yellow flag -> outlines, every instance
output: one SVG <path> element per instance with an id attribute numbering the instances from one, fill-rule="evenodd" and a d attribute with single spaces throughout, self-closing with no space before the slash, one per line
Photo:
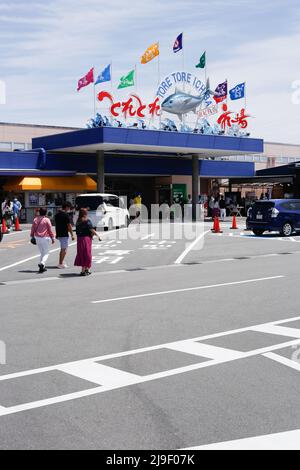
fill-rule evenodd
<path id="1" fill-rule="evenodd" d="M 154 58 L 159 55 L 159 43 L 155 43 L 148 47 L 147 49 L 141 58 L 141 63 L 144 64 L 145 64 L 150 61 Z"/>

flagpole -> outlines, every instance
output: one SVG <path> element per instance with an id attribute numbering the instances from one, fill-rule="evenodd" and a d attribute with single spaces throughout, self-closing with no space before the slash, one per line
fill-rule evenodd
<path id="1" fill-rule="evenodd" d="M 157 65 L 158 63 L 157 67 L 158 77 L 158 87 L 160 83 L 160 56 L 159 41 L 158 42 L 158 60 Z M 161 128 L 161 111 L 160 109 L 159 124 L 159 131 Z"/>
<path id="2" fill-rule="evenodd" d="M 137 68 L 136 63 L 134 67 L 135 73 L 135 91 L 137 94 Z"/>
<path id="3" fill-rule="evenodd" d="M 110 74 L 111 82 L 111 92 L 113 92 L 113 76 L 112 71 L 113 69 L 112 64 L 112 60 L 110 64 L 110 68 L 111 76 Z"/>
<path id="4" fill-rule="evenodd" d="M 185 67 L 184 52 L 183 41 L 184 31 L 182 34 L 182 66 L 183 72 Z"/>
<path id="5" fill-rule="evenodd" d="M 94 109 L 94 119 L 96 116 L 96 95 L 95 86 L 95 82 L 94 80 L 93 87 L 93 93 Z M 95 68 L 93 65 L 93 78 L 94 76 L 94 72 Z"/>
<path id="6" fill-rule="evenodd" d="M 182 32 L 182 71 L 184 72 L 185 67 L 184 54 L 183 40 L 184 32 Z M 182 122 L 184 126 L 185 124 L 185 115 L 182 116 Z M 185 81 L 183 84 L 183 90 L 185 93 Z"/>
<path id="7" fill-rule="evenodd" d="M 111 86 L 111 94 L 113 94 L 113 76 L 112 71 L 113 69 L 112 64 L 112 60 L 110 63 L 110 70 Z M 111 110 L 110 109 L 111 121 L 113 120 L 113 115 Z M 112 126 L 112 121 L 111 124 Z"/>
<path id="8" fill-rule="evenodd" d="M 246 100 L 246 82 L 245 80 L 244 91 L 244 107 L 246 113 L 247 98 Z"/>
<path id="9" fill-rule="evenodd" d="M 207 82 L 207 63 L 206 50 L 205 52 L 205 66 L 204 70 L 205 74 L 205 85 Z"/>

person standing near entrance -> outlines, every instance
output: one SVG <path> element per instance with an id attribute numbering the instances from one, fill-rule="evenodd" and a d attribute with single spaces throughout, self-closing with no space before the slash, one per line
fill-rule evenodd
<path id="1" fill-rule="evenodd" d="M 20 217 L 22 206 L 21 202 L 19 201 L 17 197 L 15 197 L 13 201 L 13 207 L 14 219 L 15 223 L 17 218 L 20 222 Z"/>
<path id="2" fill-rule="evenodd" d="M 79 266 L 82 268 L 80 276 L 87 276 L 91 274 L 90 270 L 92 263 L 92 240 L 93 236 L 97 236 L 99 241 L 101 241 L 100 237 L 94 229 L 92 222 L 88 218 L 88 209 L 80 209 L 78 219 L 76 224 L 77 244 L 77 253 L 75 261 L 73 266 Z"/>
<path id="3" fill-rule="evenodd" d="M 55 216 L 56 237 L 60 243 L 60 248 L 58 269 L 63 269 L 68 267 L 64 262 L 66 256 L 69 243 L 69 233 L 71 236 L 72 240 L 75 240 L 70 219 L 69 213 L 71 206 L 69 203 L 64 203 L 62 206 L 62 210 L 58 212 Z"/>
<path id="4" fill-rule="evenodd" d="M 8 198 L 6 198 L 2 205 L 2 213 L 7 225 L 7 230 L 10 231 L 11 227 L 12 229 L 14 215 L 13 208 L 13 202 Z"/>
<path id="5" fill-rule="evenodd" d="M 222 221 L 224 221 L 226 216 L 226 204 L 224 198 L 223 194 L 222 196 L 221 194 L 219 204 L 220 212 L 220 216 Z"/>
<path id="6" fill-rule="evenodd" d="M 220 208 L 218 199 L 216 198 L 214 201 L 213 212 L 213 216 L 212 214 L 213 220 L 215 217 L 219 217 L 219 210 Z"/>
<path id="7" fill-rule="evenodd" d="M 136 212 L 136 218 L 139 218 L 141 214 L 141 212 L 142 198 L 140 193 L 138 193 L 134 199 L 134 203 Z"/>
<path id="8" fill-rule="evenodd" d="M 40 262 L 38 265 L 40 274 L 48 270 L 46 268 L 46 263 L 48 259 L 49 255 L 50 245 L 55 243 L 55 238 L 52 229 L 51 223 L 48 217 L 46 217 L 47 211 L 44 207 L 39 210 L 39 216 L 35 217 L 31 229 L 31 239 L 35 240 L 35 244 L 37 245 L 40 252 Z"/>
<path id="9" fill-rule="evenodd" d="M 215 200 L 213 196 L 211 196 L 209 200 L 208 207 L 209 212 L 208 216 L 212 218 L 212 220 L 214 216 L 213 213 L 214 206 Z"/>

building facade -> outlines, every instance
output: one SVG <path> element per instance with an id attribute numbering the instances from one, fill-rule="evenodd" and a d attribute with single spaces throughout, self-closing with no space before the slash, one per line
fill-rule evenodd
<path id="1" fill-rule="evenodd" d="M 73 203 L 77 193 L 99 190 L 99 164 L 98 153 L 102 155 L 101 190 L 115 193 L 130 198 L 138 192 L 143 193 L 143 203 L 148 206 L 153 203 L 171 203 L 177 200 L 186 200 L 189 194 L 193 196 L 193 201 L 198 201 L 200 193 L 208 193 L 208 181 L 216 178 L 249 177 L 254 175 L 254 164 L 250 162 L 239 162 L 215 160 L 217 156 L 238 155 L 263 151 L 263 142 L 259 139 L 250 139 L 234 137 L 213 136 L 174 132 L 119 128 L 101 128 L 74 130 L 51 128 L 39 128 L 35 131 L 45 135 L 33 137 L 31 144 L 32 150 L 18 148 L 13 151 L 0 151 L 0 187 L 3 195 L 19 196 L 25 208 L 24 220 L 31 221 L 36 208 L 43 205 L 49 206 L 54 213 L 66 199 Z M 19 135 L 15 138 L 10 128 L 11 143 L 20 142 Z M 8 142 L 8 130 L 4 136 Z M 30 142 L 22 142 L 26 145 L 30 146 Z M 18 125 L 15 133 L 19 132 Z M 30 131 L 26 125 L 26 132 Z"/>
<path id="2" fill-rule="evenodd" d="M 0 186 L 1 198 L 8 194 L 18 196 L 24 205 L 23 220 L 31 221 L 36 208 L 42 205 L 49 206 L 54 214 L 65 199 L 74 203 L 77 193 L 97 190 L 97 163 L 94 154 L 101 148 L 103 152 L 104 190 L 129 197 L 140 191 L 143 195 L 143 202 L 148 206 L 152 203 L 170 203 L 177 198 L 186 199 L 193 191 L 191 162 L 188 156 L 196 152 L 199 158 L 197 194 L 207 197 L 211 194 L 235 194 L 236 198 L 250 201 L 271 188 L 272 183 L 251 180 L 257 171 L 300 161 L 300 146 L 267 142 L 263 144 L 256 139 L 210 136 L 154 131 L 148 131 L 110 128 L 80 130 L 72 128 L 47 126 L 0 123 Z M 96 141 L 86 142 L 82 136 L 100 135 L 103 129 L 106 136 L 113 134 L 118 136 L 114 142 Z M 191 146 L 188 142 L 197 142 Z"/>

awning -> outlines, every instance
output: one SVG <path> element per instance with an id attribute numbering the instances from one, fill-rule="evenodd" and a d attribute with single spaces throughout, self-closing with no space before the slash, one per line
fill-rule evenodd
<path id="1" fill-rule="evenodd" d="M 235 178 L 231 179 L 231 183 L 234 184 L 238 185 L 257 184 L 274 184 L 293 183 L 293 177 L 292 175 L 286 176 L 288 175 L 284 175 L 282 176 L 255 176 L 251 178 Z"/>
<path id="2" fill-rule="evenodd" d="M 75 192 L 96 191 L 96 182 L 88 176 L 75 176 L 71 177 L 35 177 L 13 178 L 4 185 L 4 191 L 13 191 L 17 192 L 22 191 L 41 191 L 45 192 L 49 191 L 66 192 Z"/>

